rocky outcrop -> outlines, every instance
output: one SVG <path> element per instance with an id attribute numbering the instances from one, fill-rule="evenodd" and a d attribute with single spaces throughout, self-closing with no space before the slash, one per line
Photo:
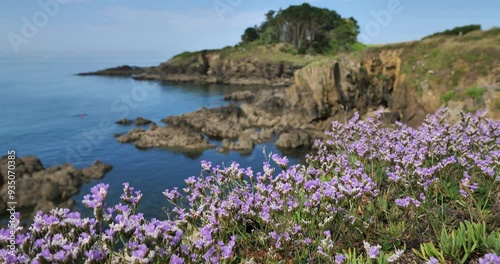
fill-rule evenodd
<path id="1" fill-rule="evenodd" d="M 304 130 L 293 130 L 295 131 L 286 132 L 280 135 L 277 141 L 276 140 L 276 145 L 278 148 L 291 149 L 299 148 L 304 147 L 308 147 L 312 145 L 314 140 L 315 140 L 314 136 L 309 132 Z"/>
<path id="2" fill-rule="evenodd" d="M 122 119 L 121 119 L 115 122 L 116 124 L 123 125 L 128 125 L 133 123 L 133 121 L 125 118 L 124 118 Z"/>
<path id="3" fill-rule="evenodd" d="M 295 70 L 300 69 L 303 65 L 297 65 L 291 62 L 277 61 L 271 61 L 264 58 L 260 58 L 252 56 L 241 58 L 225 58 L 221 56 L 222 51 L 218 50 L 212 51 L 203 51 L 192 53 L 178 55 L 170 60 L 155 67 L 148 67 L 144 68 L 128 66 L 122 66 L 89 73 L 81 73 L 78 75 L 91 75 L 132 77 L 138 80 L 152 80 L 176 82 L 209 83 L 243 85 L 290 86 L 293 82 L 293 77 Z"/>
<path id="4" fill-rule="evenodd" d="M 148 148 L 160 147 L 176 149 L 184 151 L 199 151 L 215 147 L 215 145 L 209 143 L 207 139 L 200 133 L 194 131 L 185 126 L 177 126 L 159 127 L 151 125 L 150 129 L 146 130 L 141 128 L 135 128 L 125 134 L 118 137 L 117 140 L 122 143 L 134 143 L 136 147 L 145 149 Z"/>
<path id="5" fill-rule="evenodd" d="M 44 168 L 41 162 L 38 158 L 31 156 L 26 156 L 15 160 L 16 165 L 15 172 L 15 181 L 16 193 L 15 191 L 16 210 L 31 211 L 31 212 L 42 211 L 47 212 L 56 207 L 64 207 L 71 208 L 74 203 L 71 197 L 78 193 L 82 184 L 101 178 L 112 169 L 112 166 L 104 164 L 98 160 L 91 166 L 80 170 L 69 164 L 61 165 L 48 168 Z M 7 205 L 8 197 L 8 189 L 7 156 L 0 157 L 0 215 L 7 213 L 5 206 Z"/>
<path id="6" fill-rule="evenodd" d="M 398 59 L 399 50 L 378 53 L 359 62 L 348 57 L 342 57 L 336 60 L 314 63 L 297 72 L 295 76 L 295 83 L 290 88 L 289 93 L 290 103 L 295 110 L 299 112 L 309 121 L 324 120 L 333 116 L 344 116 L 344 112 L 358 111 L 364 113 L 374 108 L 385 107 L 391 108 L 399 103 L 393 93 L 397 87 L 398 79 L 402 60 Z"/>
<path id="7" fill-rule="evenodd" d="M 244 130 L 251 127 L 251 126 L 243 110 L 235 105 L 224 106 L 224 107 L 208 109 L 206 108 L 202 108 L 194 112 L 177 116 L 170 116 L 163 119 L 162 121 L 174 126 L 186 125 L 206 135 L 211 138 L 218 139 L 228 138 L 231 139 L 236 139 L 242 132 Z"/>
<path id="8" fill-rule="evenodd" d="M 118 67 L 101 70 L 94 72 L 80 73 L 77 75 L 85 76 L 92 75 L 109 76 L 126 77 L 130 77 L 138 74 L 142 74 L 148 70 L 148 68 L 144 68 L 135 66 L 124 65 Z"/>
<path id="9" fill-rule="evenodd" d="M 265 133 L 259 132 L 255 129 L 246 129 L 240 133 L 236 140 L 226 138 L 222 140 L 221 147 L 216 150 L 219 152 L 238 151 L 243 154 L 248 154 L 252 152 L 255 145 L 262 142 L 271 139 Z"/>
<path id="10" fill-rule="evenodd" d="M 137 126 L 142 126 L 147 125 L 152 123 L 152 121 L 141 117 L 140 117 L 136 118 L 136 119 L 134 123 Z"/>
<path id="11" fill-rule="evenodd" d="M 254 93 L 250 91 L 236 91 L 226 96 L 225 95 L 224 100 L 229 101 L 250 101 L 254 99 Z"/>

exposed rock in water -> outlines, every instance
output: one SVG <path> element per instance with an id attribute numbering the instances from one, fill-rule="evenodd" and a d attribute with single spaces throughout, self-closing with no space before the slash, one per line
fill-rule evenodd
<path id="1" fill-rule="evenodd" d="M 153 121 L 150 125 L 149 130 L 156 130 L 154 129 L 158 128 L 157 124 L 154 122 Z"/>
<path id="2" fill-rule="evenodd" d="M 245 129 L 250 127 L 251 125 L 242 109 L 234 105 L 224 106 L 224 107 L 208 109 L 206 108 L 202 108 L 194 112 L 177 116 L 170 116 L 161 120 L 164 122 L 176 126 L 182 125 L 190 127 L 196 131 L 201 132 L 212 138 L 219 139 L 227 138 L 232 139 L 236 139 Z"/>
<path id="3" fill-rule="evenodd" d="M 139 118 L 136 118 L 135 123 L 136 126 L 141 126 L 151 124 L 152 121 L 141 117 L 137 117 Z"/>
<path id="4" fill-rule="evenodd" d="M 221 148 L 217 149 L 218 152 L 226 152 L 231 150 L 236 151 L 238 151 L 242 153 L 251 153 L 253 150 L 254 146 L 254 142 L 252 139 L 245 137 L 240 137 L 237 141 L 233 141 L 229 139 L 223 139 L 222 142 Z"/>
<path id="5" fill-rule="evenodd" d="M 217 149 L 217 151 L 222 152 L 232 151 L 233 150 L 245 154 L 251 153 L 256 143 L 260 143 L 267 139 L 266 136 L 261 133 L 259 133 L 254 129 L 246 129 L 241 133 L 236 141 L 227 138 L 222 140 L 221 148 Z"/>
<path id="6" fill-rule="evenodd" d="M 236 91 L 226 96 L 225 95 L 224 100 L 229 101 L 252 101 L 250 100 L 254 99 L 254 93 L 250 91 Z"/>
<path id="7" fill-rule="evenodd" d="M 125 118 L 124 118 L 122 119 L 121 119 L 115 122 L 116 124 L 123 125 L 128 125 L 133 123 L 133 121 Z"/>
<path id="8" fill-rule="evenodd" d="M 286 149 L 291 149 L 307 147 L 311 146 L 314 142 L 315 138 L 315 133 L 310 131 L 302 130 L 295 130 L 281 134 L 276 142 L 276 147 Z"/>
<path id="9" fill-rule="evenodd" d="M 74 203 L 71 197 L 78 193 L 82 184 L 101 178 L 112 169 L 112 165 L 106 165 L 99 161 L 94 162 L 91 166 L 80 170 L 69 164 L 60 165 L 48 168 L 44 168 L 39 159 L 32 156 L 27 156 L 15 159 L 16 167 L 15 171 L 16 195 L 16 209 L 25 210 L 33 212 L 40 211 L 47 212 L 56 207 L 64 207 L 71 208 Z M 0 157 L 0 215 L 7 213 L 5 206 L 7 205 L 8 197 L 8 189 L 7 156 Z"/>
<path id="10" fill-rule="evenodd" d="M 160 147 L 171 148 L 188 151 L 197 151 L 216 147 L 214 145 L 209 143 L 207 139 L 201 134 L 185 127 L 180 126 L 154 127 L 153 125 L 152 129 L 147 130 L 140 128 L 133 129 L 126 134 L 120 136 L 116 139 L 122 143 L 134 143 L 139 148 L 147 148 Z"/>

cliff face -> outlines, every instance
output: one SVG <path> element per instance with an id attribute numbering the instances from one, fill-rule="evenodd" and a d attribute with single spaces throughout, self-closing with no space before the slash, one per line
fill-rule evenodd
<path id="1" fill-rule="evenodd" d="M 500 46 L 500 30 L 491 30 L 466 37 L 446 38 L 436 38 L 424 41 L 385 46 L 369 49 L 359 54 L 344 55 L 332 60 L 313 63 L 296 72 L 294 84 L 289 89 L 290 102 L 294 109 L 306 117 L 308 121 L 321 120 L 333 117 L 344 116 L 344 109 L 351 113 L 357 111 L 364 114 L 381 107 L 387 108 L 392 119 L 399 120 L 412 125 L 419 125 L 426 115 L 435 112 L 439 107 L 448 106 L 451 114 L 456 116 L 460 110 L 473 111 L 488 109 L 490 118 L 500 118 Z"/>
<path id="2" fill-rule="evenodd" d="M 279 86 L 287 86 L 293 84 L 294 71 L 302 67 L 289 62 L 271 61 L 256 57 L 230 58 L 226 58 L 222 56 L 221 51 L 203 51 L 198 53 L 175 57 L 171 60 L 151 69 L 144 74 L 134 77 L 137 79 L 146 79 L 179 82 L 215 83 L 241 85 L 256 85 Z"/>

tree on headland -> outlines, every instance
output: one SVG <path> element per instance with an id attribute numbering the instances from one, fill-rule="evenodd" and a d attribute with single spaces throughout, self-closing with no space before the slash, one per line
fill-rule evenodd
<path id="1" fill-rule="evenodd" d="M 252 28 L 247 28 L 242 36 L 242 42 L 245 43 L 259 40 L 265 43 L 287 43 L 292 45 L 296 50 L 317 53 L 326 53 L 330 51 L 336 51 L 340 48 L 348 48 L 349 45 L 356 43 L 359 32 L 359 27 L 357 21 L 353 18 L 342 18 L 336 11 L 312 6 L 307 3 L 300 5 L 291 6 L 283 10 L 275 11 L 269 11 L 266 15 L 266 19 L 260 26 Z"/>
<path id="2" fill-rule="evenodd" d="M 259 38 L 259 35 L 256 28 L 254 27 L 251 27 L 247 28 L 241 38 L 243 43 L 250 42 L 251 42 Z"/>

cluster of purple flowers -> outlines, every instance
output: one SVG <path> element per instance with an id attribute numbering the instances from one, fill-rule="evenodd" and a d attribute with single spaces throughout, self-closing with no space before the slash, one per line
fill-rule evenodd
<path id="1" fill-rule="evenodd" d="M 493 253 L 488 253 L 490 254 L 487 254 L 481 258 L 479 260 L 479 264 L 496 264 L 500 263 L 500 256 L 497 255 Z"/>
<path id="2" fill-rule="evenodd" d="M 333 122 L 329 140 L 316 142 L 317 153 L 307 156 L 307 165 L 289 165 L 288 159 L 275 154 L 271 156 L 278 170 L 265 161 L 261 172 L 256 173 L 250 168 L 241 168 L 236 162 L 227 167 L 213 166 L 211 162 L 203 161 L 201 176 L 188 178 L 184 189 L 174 188 L 163 193 L 172 204 L 170 220 L 146 219 L 136 209 L 143 195 L 125 182 L 120 204 L 108 208 L 104 203 L 108 186 L 101 183 L 91 189 L 91 194 L 85 196 L 83 204 L 94 211 L 94 218 L 81 218 L 80 214 L 64 209 L 53 210 L 48 214 L 38 213 L 27 233 L 16 230 L 16 255 L 10 255 L 4 250 L 0 250 L 0 260 L 9 263 L 32 261 L 36 263 L 113 263 L 125 260 L 135 263 L 217 263 L 244 259 L 248 256 L 258 255 L 270 259 L 288 260 L 297 259 L 313 262 L 345 263 L 347 256 L 341 252 L 352 245 L 364 245 L 366 258 L 375 259 L 381 256 L 382 246 L 370 246 L 364 239 L 376 239 L 380 231 L 375 231 L 386 219 L 381 220 L 369 215 L 372 211 L 398 213 L 425 209 L 435 205 L 437 194 L 443 195 L 442 181 L 456 182 L 458 196 L 451 198 L 461 202 L 476 198 L 476 191 L 481 188 L 496 191 L 499 185 L 500 123 L 485 119 L 484 114 L 464 115 L 462 122 L 452 125 L 443 122 L 446 112 L 442 111 L 426 119 L 423 126 L 415 129 L 399 123 L 396 129 L 382 128 L 380 118 L 360 120 L 358 114 L 346 124 Z M 388 249 L 389 262 L 395 261 L 405 252 L 394 247 Z M 7 243 L 6 230 L 0 231 L 0 246 Z M 496 255 L 485 255 L 483 261 L 494 261 Z M 374 201 L 384 201 L 383 209 Z"/>

